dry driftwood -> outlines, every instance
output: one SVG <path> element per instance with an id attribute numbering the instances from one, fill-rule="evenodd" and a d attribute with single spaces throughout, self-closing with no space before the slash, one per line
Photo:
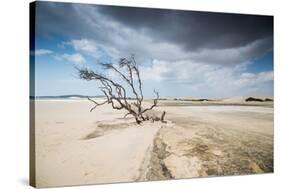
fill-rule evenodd
<path id="1" fill-rule="evenodd" d="M 127 112 L 124 117 L 131 115 L 135 118 L 136 123 L 140 124 L 143 120 L 144 121 L 151 119 L 143 114 L 157 106 L 159 98 L 159 94 L 155 89 L 154 92 L 156 97 L 153 99 L 153 103 L 150 107 L 144 108 L 143 104 L 143 100 L 142 83 L 139 70 L 136 63 L 134 56 L 129 59 L 125 58 L 121 58 L 117 64 L 107 63 L 101 63 L 101 66 L 106 70 L 112 71 L 118 75 L 124 81 L 131 91 L 134 96 L 133 100 L 128 101 L 129 97 L 127 96 L 127 92 L 125 86 L 106 76 L 97 72 L 87 68 L 77 68 L 79 75 L 80 79 L 83 79 L 87 81 L 96 80 L 101 84 L 100 89 L 106 97 L 106 100 L 100 103 L 95 101 L 94 99 L 89 98 L 87 99 L 95 104 L 90 111 L 92 111 L 97 107 L 106 104 L 111 104 L 112 108 L 117 110 L 121 110 L 125 109 Z M 162 116 L 156 120 L 156 118 L 152 121 L 160 121 L 164 122 L 165 111 Z"/>

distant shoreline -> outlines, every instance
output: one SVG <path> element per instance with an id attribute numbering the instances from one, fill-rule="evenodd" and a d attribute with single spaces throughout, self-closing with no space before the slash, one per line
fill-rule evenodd
<path id="1" fill-rule="evenodd" d="M 105 98 L 105 96 L 92 96 L 76 95 L 61 95 L 59 96 L 30 96 L 30 99 L 34 99 L 32 100 L 37 99 L 35 100 L 42 99 L 64 99 L 62 100 L 71 99 L 69 100 L 74 99 L 80 99 L 95 98 Z"/>
<path id="2" fill-rule="evenodd" d="M 217 99 L 218 100 L 212 99 L 194 99 L 168 98 L 161 98 L 160 97 L 158 106 L 161 107 L 168 107 L 166 106 L 174 107 L 195 106 L 258 106 L 263 107 L 274 108 L 274 101 L 269 101 L 267 97 L 265 98 L 253 98 L 258 100 L 251 101 L 247 100 L 252 98 L 254 97 L 244 97 L 239 98 L 235 97 L 237 98 Z M 69 102 L 78 101 L 76 102 L 83 101 L 88 101 L 87 97 L 85 96 L 41 96 L 34 98 L 30 98 L 30 100 L 35 101 L 62 101 Z M 107 97 L 101 96 L 96 96 L 92 97 L 88 97 L 90 98 L 96 99 L 98 101 L 103 100 Z M 145 98 L 144 101 L 146 103 L 150 103 L 154 99 L 150 98 Z M 134 100 L 136 100 L 132 98 L 126 100 L 130 101 Z"/>
<path id="3" fill-rule="evenodd" d="M 211 103 L 218 104 L 216 103 L 222 104 L 220 103 L 233 104 L 242 103 L 243 105 L 246 101 L 247 105 L 249 103 L 273 103 L 275 99 L 271 96 L 235 96 L 237 97 L 221 98 L 211 98 L 181 97 L 163 97 L 159 98 L 159 101 L 170 101 L 180 103 L 208 103 L 213 104 Z M 32 100 L 82 100 L 90 98 L 106 98 L 105 96 L 101 95 L 94 96 L 76 95 L 59 95 L 57 96 L 30 96 L 31 101 Z M 136 100 L 135 98 L 131 97 L 127 97 L 127 100 Z M 143 99 L 146 100 L 151 100 L 155 98 L 149 97 Z"/>

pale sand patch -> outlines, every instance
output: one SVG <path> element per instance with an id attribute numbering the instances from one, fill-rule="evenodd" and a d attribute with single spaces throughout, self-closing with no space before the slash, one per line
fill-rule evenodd
<path id="1" fill-rule="evenodd" d="M 247 132 L 253 131 L 271 135 L 273 135 L 273 122 L 274 110 L 273 108 L 257 106 L 233 106 L 227 105 L 221 106 L 205 105 L 207 106 L 199 106 L 161 107 L 161 109 L 165 109 L 168 113 L 167 114 L 167 119 L 173 120 L 177 125 L 181 123 L 184 125 L 195 125 L 199 123 L 204 123 L 199 125 L 206 127 L 207 125 L 211 125 L 220 127 L 226 127 L 232 129 L 243 130 Z"/>
<path id="2" fill-rule="evenodd" d="M 188 158 L 184 156 L 180 156 L 174 155 L 172 154 L 164 160 L 165 165 L 166 163 L 167 168 L 173 176 L 173 178 L 177 179 L 184 178 L 191 178 L 200 176 L 198 172 L 199 169 L 201 169 L 201 161 L 196 157 L 190 157 Z"/>
<path id="3" fill-rule="evenodd" d="M 187 178 L 199 176 L 198 170 L 201 166 L 200 162 L 197 157 L 191 157 L 187 158 L 185 155 L 188 149 L 188 145 L 185 145 L 186 141 L 190 140 L 195 137 L 196 129 L 191 129 L 180 127 L 175 125 L 172 127 L 162 127 L 159 131 L 154 140 L 154 146 L 152 150 L 150 163 L 148 167 L 148 171 L 146 172 L 146 176 L 139 180 L 158 180 L 178 178 Z M 194 146 L 189 146 L 192 148 Z"/>
<path id="4" fill-rule="evenodd" d="M 36 178 L 38 187 L 87 184 L 94 183 L 125 182 L 133 181 L 139 177 L 141 167 L 148 150 L 153 143 L 154 136 L 162 124 L 148 122 L 140 126 L 133 123 L 128 125 L 131 121 L 120 119 L 124 114 L 112 109 L 108 106 L 99 107 L 97 111 L 90 113 L 88 112 L 91 104 L 87 101 L 36 101 L 36 108 Z M 84 138 L 89 134 L 93 132 L 101 122 L 106 126 L 110 125 L 118 127 L 110 129 L 101 136 L 91 138 Z M 123 128 L 118 126 L 126 123 L 127 127 Z"/>
<path id="5" fill-rule="evenodd" d="M 39 158 L 37 162 L 38 173 L 38 185 L 50 186 L 61 185 L 71 185 L 95 183 L 122 182 L 134 181 L 137 176 L 138 178 L 138 169 L 140 168 L 142 160 L 146 153 L 147 148 L 151 146 L 153 140 L 152 140 L 159 127 L 147 125 L 142 127 L 136 126 L 129 127 L 119 132 L 112 133 L 90 140 L 73 141 L 59 146 L 54 153 L 50 152 L 43 158 Z"/>
<path id="6" fill-rule="evenodd" d="M 94 112 L 89 112 L 92 104 L 86 100 L 67 100 L 63 101 L 57 100 L 38 100 L 36 104 L 36 152 L 37 186 L 53 186 L 138 181 L 195 177 L 213 175 L 226 175 L 273 172 L 273 108 L 256 106 L 252 107 L 246 106 L 207 106 L 167 106 L 157 107 L 153 113 L 158 113 L 164 110 L 167 112 L 166 117 L 168 124 L 164 124 L 146 122 L 143 126 L 137 126 L 132 118 L 123 119 L 125 111 L 117 111 L 106 105 L 97 108 Z M 149 106 L 149 101 L 144 103 Z"/>

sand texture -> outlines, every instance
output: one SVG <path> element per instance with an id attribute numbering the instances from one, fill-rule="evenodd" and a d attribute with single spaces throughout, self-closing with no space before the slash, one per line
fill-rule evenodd
<path id="1" fill-rule="evenodd" d="M 35 105 L 35 151 L 36 187 L 43 187 L 90 184 L 155 180 L 227 175 L 235 175 L 273 172 L 273 103 L 268 102 L 260 103 L 251 103 L 239 102 L 240 104 L 233 105 L 220 103 L 220 104 L 198 102 L 193 104 L 181 102 L 161 102 L 153 113 L 156 114 L 164 109 L 167 113 L 166 119 L 169 123 L 153 122 L 148 121 L 139 125 L 135 123 L 132 117 L 123 118 L 124 112 L 111 109 L 109 105 L 101 106 L 89 113 L 92 103 L 86 100 L 36 100 Z"/>

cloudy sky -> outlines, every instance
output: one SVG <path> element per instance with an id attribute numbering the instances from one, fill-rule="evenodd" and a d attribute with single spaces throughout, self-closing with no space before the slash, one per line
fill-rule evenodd
<path id="1" fill-rule="evenodd" d="M 120 58 L 134 54 L 140 69 L 144 84 L 144 96 L 151 96 L 154 88 L 160 92 L 160 96 L 170 97 L 175 96 L 220 97 L 247 95 L 273 95 L 273 16 L 262 16 L 230 14 L 154 9 L 134 8 L 65 3 L 43 2 L 36 2 L 36 25 L 35 62 L 36 96 L 51 95 L 77 94 L 88 95 L 101 95 L 96 83 L 79 80 L 74 66 L 85 67 L 101 71 L 97 62 L 110 62 L 114 63 Z"/>

